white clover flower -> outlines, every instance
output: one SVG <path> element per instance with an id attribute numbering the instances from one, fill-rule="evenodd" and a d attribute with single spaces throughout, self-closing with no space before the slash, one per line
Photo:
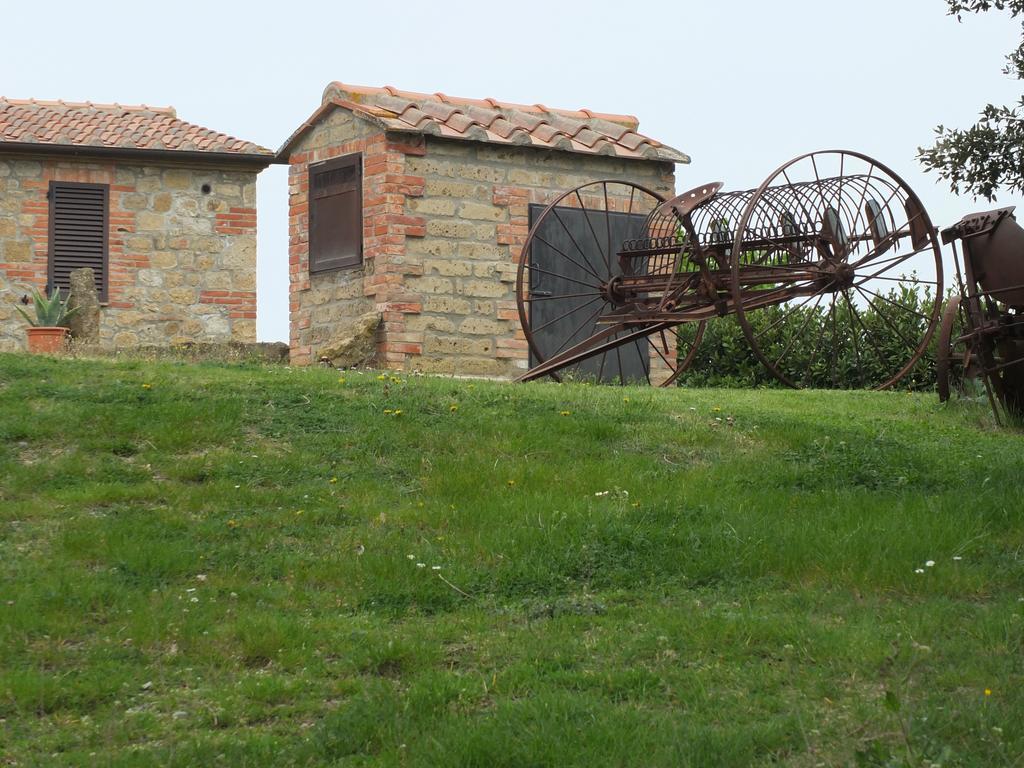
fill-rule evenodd
<path id="1" fill-rule="evenodd" d="M 954 556 L 951 558 L 955 561 L 960 561 L 963 559 L 962 556 Z"/>
<path id="2" fill-rule="evenodd" d="M 435 571 L 439 571 L 441 570 L 441 566 L 437 565 L 430 567 Z"/>
<path id="3" fill-rule="evenodd" d="M 926 567 L 934 567 L 936 561 L 932 560 L 927 560 L 925 564 Z"/>
<path id="4" fill-rule="evenodd" d="M 916 568 L 914 572 L 916 573 L 914 574 L 922 574 L 924 573 L 924 569 L 922 568 Z"/>
<path id="5" fill-rule="evenodd" d="M 406 556 L 408 560 L 415 560 L 415 556 L 413 554 L 409 554 Z"/>
<path id="6" fill-rule="evenodd" d="M 417 562 L 416 565 L 419 568 L 423 568 L 425 567 L 425 563 L 419 562 Z"/>

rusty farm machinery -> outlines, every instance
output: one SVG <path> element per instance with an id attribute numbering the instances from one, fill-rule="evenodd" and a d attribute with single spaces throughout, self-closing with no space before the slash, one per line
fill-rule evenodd
<path id="1" fill-rule="evenodd" d="M 965 379 L 980 379 L 998 421 L 1009 415 L 1015 422 L 1024 418 L 1024 229 L 1016 221 L 1011 207 L 969 215 L 942 232 L 943 242 L 953 244 L 957 289 L 947 302 L 943 313 L 937 351 L 937 386 L 940 399 L 946 401 L 955 387 L 964 387 Z M 957 247 L 957 241 L 962 245 L 962 259 Z"/>
<path id="2" fill-rule="evenodd" d="M 563 375 L 568 371 L 606 381 L 644 381 L 665 386 L 676 382 L 695 358 L 708 321 L 734 314 L 752 352 L 778 381 L 793 387 L 838 387 L 851 380 L 851 367 L 859 386 L 882 389 L 893 385 L 912 370 L 925 352 L 939 321 L 942 293 L 942 261 L 938 235 L 918 197 L 893 171 L 861 153 L 837 150 L 809 153 L 780 166 L 756 189 L 726 193 L 720 183 L 705 184 L 668 200 L 641 185 L 617 180 L 595 181 L 563 193 L 548 206 L 531 210 L 531 227 L 520 257 L 517 285 L 519 318 L 530 349 L 531 367 L 521 380 Z M 753 322 L 762 310 L 769 310 L 768 321 Z"/>

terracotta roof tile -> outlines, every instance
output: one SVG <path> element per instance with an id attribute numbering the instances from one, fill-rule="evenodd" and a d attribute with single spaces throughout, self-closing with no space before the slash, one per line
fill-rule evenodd
<path id="1" fill-rule="evenodd" d="M 260 157 L 270 160 L 273 155 L 271 150 L 179 119 L 173 108 L 150 107 L 146 105 L 130 106 L 115 104 L 76 103 L 60 101 L 18 100 L 0 97 L 0 149 L 6 144 L 29 144 L 143 150 L 170 150 Z"/>
<path id="2" fill-rule="evenodd" d="M 639 122 L 635 116 L 601 113 L 590 110 L 557 110 L 541 104 L 526 105 L 503 102 L 491 98 L 473 99 L 452 97 L 442 93 L 427 94 L 400 90 L 392 86 L 370 87 L 332 82 L 325 90 L 321 107 L 287 140 L 278 153 L 279 159 L 286 159 L 297 141 L 330 109 L 343 107 L 389 131 L 422 133 L 446 138 L 532 146 L 632 159 L 647 159 L 683 163 L 691 162 L 687 155 L 638 132 Z"/>

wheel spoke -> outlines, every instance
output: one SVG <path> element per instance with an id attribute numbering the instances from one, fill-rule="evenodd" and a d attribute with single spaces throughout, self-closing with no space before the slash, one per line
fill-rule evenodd
<path id="1" fill-rule="evenodd" d="M 558 322 L 568 316 L 601 299 L 597 297 L 586 302 L 575 306 L 558 316 L 532 329 L 535 334 L 550 326 Z"/>

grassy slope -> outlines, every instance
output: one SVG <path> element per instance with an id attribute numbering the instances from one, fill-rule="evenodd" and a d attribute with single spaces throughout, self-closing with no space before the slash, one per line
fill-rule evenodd
<path id="1" fill-rule="evenodd" d="M 479 383 L 308 370 L 162 363 L 57 361 L 7 355 L 0 361 L 0 757 L 22 764 L 237 765 L 803 765 L 939 760 L 942 765 L 1008 765 L 1024 753 L 1024 593 L 1021 435 L 992 430 L 982 407 L 940 407 L 933 396 L 865 393 L 702 391 Z"/>

